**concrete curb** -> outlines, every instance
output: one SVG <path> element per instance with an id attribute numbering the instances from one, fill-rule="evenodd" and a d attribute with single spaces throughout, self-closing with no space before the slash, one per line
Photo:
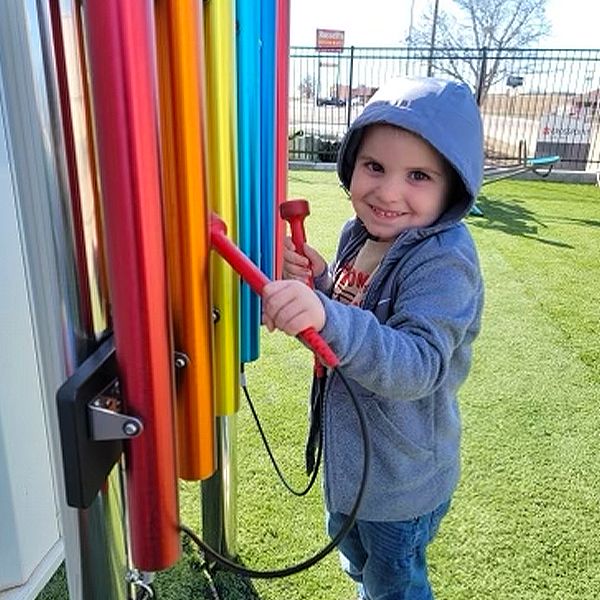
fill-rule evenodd
<path id="1" fill-rule="evenodd" d="M 600 170 L 599 172 L 560 170 L 552 170 L 545 178 L 532 172 L 527 172 L 514 175 L 511 179 L 538 181 L 547 181 L 569 183 L 599 184 Z M 336 171 L 336 163 L 328 163 L 301 161 L 290 161 L 288 165 L 290 170 Z"/>

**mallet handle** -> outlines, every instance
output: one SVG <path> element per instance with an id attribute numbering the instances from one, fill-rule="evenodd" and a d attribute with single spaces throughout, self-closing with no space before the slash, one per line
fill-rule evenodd
<path id="1" fill-rule="evenodd" d="M 250 287 L 256 293 L 261 296 L 265 285 L 270 282 L 269 278 L 248 259 L 226 236 L 226 224 L 217 216 L 212 213 L 210 221 L 210 237 L 211 245 L 231 266 Z M 316 353 L 324 364 L 332 368 L 339 364 L 339 359 L 315 329 L 311 327 L 300 332 L 297 336 L 301 341 Z"/>

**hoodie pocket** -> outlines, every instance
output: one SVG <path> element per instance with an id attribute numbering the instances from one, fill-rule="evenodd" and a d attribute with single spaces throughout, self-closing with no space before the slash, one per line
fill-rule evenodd
<path id="1" fill-rule="evenodd" d="M 393 502 L 406 502 L 407 495 L 420 488 L 431 478 L 435 468 L 435 454 L 431 448 L 431 415 L 427 410 L 419 412 L 419 418 L 413 417 L 407 418 L 401 413 L 410 408 L 411 403 L 399 401 L 384 401 L 379 398 L 356 393 L 356 398 L 364 412 L 366 423 L 366 431 L 370 445 L 369 481 L 362 510 L 363 518 L 373 519 L 383 505 Z M 350 511 L 363 475 L 363 441 L 358 419 L 347 395 L 333 394 L 327 397 L 326 416 L 325 471 L 327 503 L 329 507 L 341 512 Z"/>
<path id="2" fill-rule="evenodd" d="M 407 457 L 419 460 L 431 457 L 434 451 L 434 421 L 433 408 L 431 402 L 409 402 L 377 399 L 372 397 L 366 400 L 364 405 L 369 414 L 369 420 L 373 434 L 387 440 L 391 443 L 398 446 Z"/>

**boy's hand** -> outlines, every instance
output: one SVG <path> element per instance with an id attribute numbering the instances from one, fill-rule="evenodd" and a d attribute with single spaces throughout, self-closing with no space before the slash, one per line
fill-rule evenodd
<path id="1" fill-rule="evenodd" d="M 303 249 L 306 256 L 303 256 L 296 251 L 293 243 L 291 237 L 287 236 L 284 240 L 284 247 L 282 273 L 283 279 L 295 279 L 308 284 L 310 277 L 317 277 L 323 273 L 327 267 L 327 263 L 319 253 L 306 243 Z"/>
<path id="2" fill-rule="evenodd" d="M 262 294 L 263 304 L 263 322 L 270 332 L 276 328 L 290 335 L 294 336 L 309 327 L 313 327 L 318 333 L 325 325 L 325 312 L 322 304 L 318 297 L 306 284 L 296 280 L 281 280 L 268 283 L 264 288 Z"/>

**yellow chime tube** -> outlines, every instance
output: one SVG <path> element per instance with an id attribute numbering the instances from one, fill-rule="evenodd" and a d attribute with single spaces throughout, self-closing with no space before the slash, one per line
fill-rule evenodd
<path id="1" fill-rule="evenodd" d="M 205 56 L 206 64 L 207 156 L 209 207 L 225 221 L 231 239 L 237 242 L 237 171 L 235 53 L 235 23 L 234 4 L 232 0 L 211 1 L 204 3 Z M 219 318 L 214 327 L 214 374 L 219 383 L 215 390 L 215 404 L 217 416 L 227 416 L 238 412 L 239 402 L 239 278 L 219 256 L 213 255 L 211 264 L 213 305 Z"/>

